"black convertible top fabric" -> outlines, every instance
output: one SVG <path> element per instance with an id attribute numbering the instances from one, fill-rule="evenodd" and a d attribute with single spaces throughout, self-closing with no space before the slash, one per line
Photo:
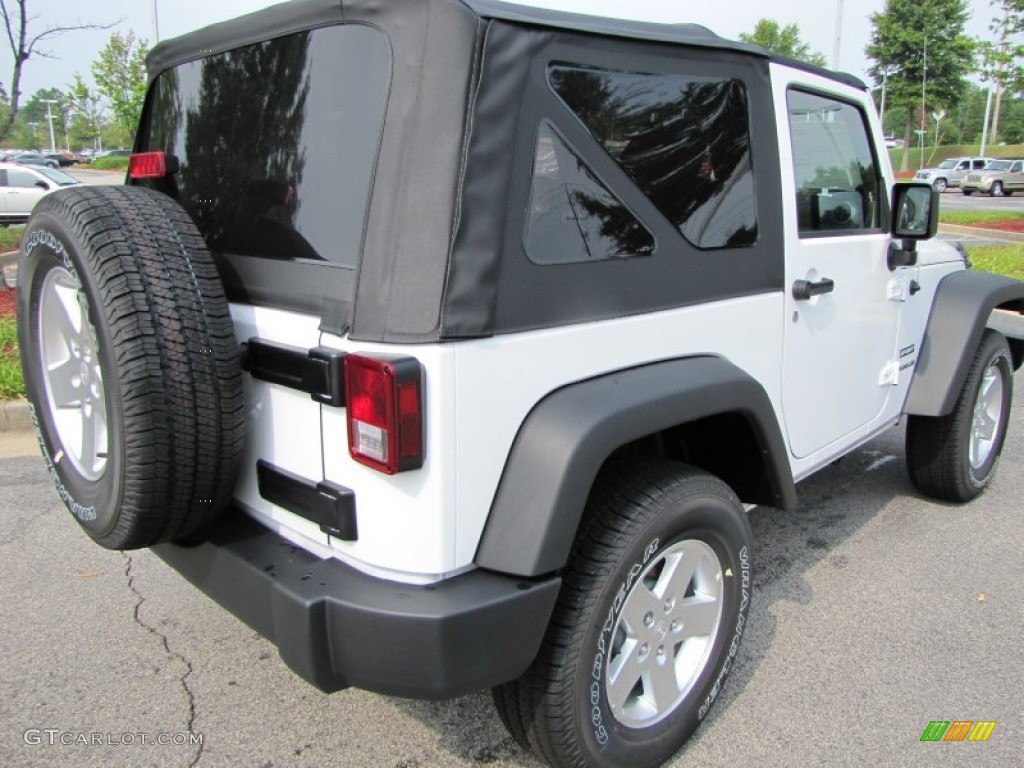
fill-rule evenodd
<path id="1" fill-rule="evenodd" d="M 547 90 L 540 57 L 551 51 L 614 48 L 622 67 L 653 53 L 697 67 L 736 64 L 749 87 L 761 93 L 752 104 L 755 124 L 763 233 L 782 215 L 772 209 L 778 173 L 768 63 L 781 62 L 863 89 L 861 81 L 779 58 L 757 47 L 725 40 L 697 25 L 664 25 L 590 17 L 485 0 L 294 0 L 158 44 L 147 59 L 151 79 L 176 65 L 260 41 L 337 23 L 368 24 L 382 31 L 391 46 L 390 89 L 363 238 L 362 256 L 353 295 L 337 296 L 336 307 L 307 297 L 301 286 L 278 282 L 280 295 L 266 300 L 273 305 L 319 314 L 323 329 L 365 341 L 424 342 L 471 337 L 666 308 L 675 298 L 652 299 L 636 285 L 636 297 L 613 289 L 558 312 L 498 312 L 500 304 L 537 302 L 540 297 L 516 276 L 522 206 L 513 193 L 529 176 L 530 160 L 512 156 L 516 145 L 531 147 L 536 125 L 524 125 L 524 115 L 559 108 Z M 729 281 L 735 296 L 781 286 L 781 254 L 746 281 Z M 697 301 L 696 291 L 723 281 L 710 272 L 681 303 Z M 557 296 L 559 270 L 549 270 L 542 284 Z M 776 247 L 779 239 L 765 235 L 759 248 Z"/>

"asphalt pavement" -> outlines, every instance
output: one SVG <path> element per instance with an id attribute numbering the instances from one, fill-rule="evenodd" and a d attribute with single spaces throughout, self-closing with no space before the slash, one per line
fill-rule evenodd
<path id="1" fill-rule="evenodd" d="M 1024 496 L 1024 409 L 1017 409 L 997 480 L 983 497 L 962 508 L 923 501 L 905 476 L 901 430 L 894 430 L 801 485 L 799 512 L 753 509 L 751 519 L 756 539 L 754 600 L 746 635 L 728 684 L 702 728 L 670 765 L 679 768 L 718 766 L 1000 766 L 1019 765 L 1024 743 L 1024 601 L 1024 537 L 1020 501 Z M 29 435 L 0 433 L 0 609 L 4 618 L 0 644 L 0 764 L 7 766 L 319 766 L 409 768 L 487 765 L 514 768 L 538 766 L 504 732 L 485 692 L 445 702 L 408 701 L 351 690 L 325 696 L 288 671 L 271 644 L 201 595 L 148 551 L 123 553 L 101 550 L 80 533 L 58 500 Z M 921 743 L 921 734 L 932 720 L 990 720 L 998 723 L 986 743 Z"/>

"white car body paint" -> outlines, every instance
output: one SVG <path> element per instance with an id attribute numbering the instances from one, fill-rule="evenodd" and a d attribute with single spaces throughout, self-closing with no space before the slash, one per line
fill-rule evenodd
<path id="1" fill-rule="evenodd" d="M 727 359 L 760 383 L 769 397 L 783 435 L 790 444 L 790 468 L 795 479 L 804 478 L 898 421 L 913 369 L 899 370 L 900 360 L 916 360 L 935 290 L 941 276 L 964 265 L 951 245 L 936 241 L 919 244 L 919 266 L 889 272 L 884 258 L 889 236 L 877 234 L 799 240 L 796 234 L 795 186 L 786 99 L 787 88 L 796 85 L 862 105 L 875 137 L 882 135 L 865 93 L 804 72 L 773 64 L 771 68 L 779 129 L 787 256 L 785 290 L 610 320 L 452 343 L 423 345 L 365 344 L 319 331 L 317 317 L 235 304 L 231 309 L 240 343 L 252 337 L 306 349 L 321 345 L 350 353 L 408 355 L 419 361 L 424 374 L 425 462 L 421 469 L 389 476 L 353 461 L 348 452 L 346 409 L 319 405 L 307 394 L 247 377 L 247 449 L 235 500 L 250 514 L 285 537 L 321 557 L 336 557 L 370 575 L 411 584 L 431 583 L 470 569 L 513 442 L 526 417 L 541 400 L 560 388 L 593 377 L 658 361 L 706 355 Z M 887 315 L 872 328 L 887 334 L 882 355 L 876 337 L 864 336 L 855 347 L 842 347 L 843 371 L 867 371 L 873 385 L 829 369 L 836 402 L 856 402 L 862 418 L 822 423 L 820 410 L 806 403 L 806 390 L 794 389 L 787 400 L 784 371 L 807 382 L 822 366 L 813 336 L 793 337 L 794 317 L 825 307 L 831 295 L 796 303 L 788 290 L 793 280 L 817 276 L 812 261 L 844 256 L 844 249 L 861 250 L 860 262 L 841 275 L 864 296 L 848 296 L 844 312 L 862 300 Z M 359 538 L 349 542 L 328 537 L 313 523 L 263 500 L 256 487 L 255 464 L 261 458 L 312 481 L 328 480 L 355 491 Z M 891 382 L 879 383 L 883 359 L 896 364 Z M 804 430 L 810 450 L 794 450 L 792 435 Z M 879 152 L 887 190 L 893 181 L 887 155 Z M 921 285 L 915 298 L 908 292 L 912 279 Z M 827 269 L 842 268 L 833 258 Z"/>

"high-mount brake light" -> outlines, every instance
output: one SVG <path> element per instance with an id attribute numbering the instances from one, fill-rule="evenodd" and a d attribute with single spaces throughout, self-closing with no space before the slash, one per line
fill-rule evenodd
<path id="1" fill-rule="evenodd" d="M 133 154 L 129 157 L 129 167 L 128 174 L 131 179 L 163 178 L 168 175 L 168 165 L 166 155 L 162 150 Z"/>
<path id="2" fill-rule="evenodd" d="M 424 432 L 422 372 L 419 362 L 411 357 L 376 358 L 350 354 L 345 359 L 345 386 L 350 456 L 356 461 L 385 473 L 390 474 L 421 468 L 424 461 Z"/>

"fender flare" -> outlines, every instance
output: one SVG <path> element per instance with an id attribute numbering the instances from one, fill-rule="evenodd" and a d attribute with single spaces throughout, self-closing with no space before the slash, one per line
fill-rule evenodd
<path id="1" fill-rule="evenodd" d="M 905 414 L 935 417 L 950 414 L 962 388 L 975 353 L 993 310 L 1000 308 L 1024 313 L 1024 282 L 994 274 L 972 271 L 958 271 L 947 275 L 941 280 L 935 294 L 914 373 L 903 410 Z M 1015 368 L 1020 368 L 1024 347 L 1012 330 L 1000 327 L 1001 331 L 1010 336 Z"/>
<path id="2" fill-rule="evenodd" d="M 771 400 L 758 382 L 730 362 L 713 356 L 665 361 L 597 377 L 559 389 L 542 399 L 527 416 L 511 448 L 475 558 L 477 566 L 529 578 L 559 570 L 566 564 L 592 484 L 607 458 L 623 445 L 697 419 L 728 413 L 743 415 L 756 438 L 774 498 L 749 500 L 793 510 L 796 505 L 796 494 L 785 446 Z"/>

